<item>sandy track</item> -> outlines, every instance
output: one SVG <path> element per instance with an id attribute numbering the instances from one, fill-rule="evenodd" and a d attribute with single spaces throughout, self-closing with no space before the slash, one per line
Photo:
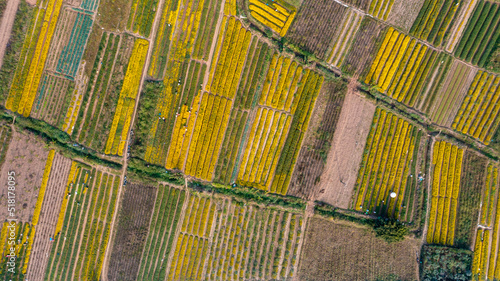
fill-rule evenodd
<path id="1" fill-rule="evenodd" d="M 46 189 L 39 222 L 36 226 L 35 238 L 32 251 L 29 265 L 27 273 L 27 280 L 43 280 L 45 271 L 48 263 L 50 251 L 54 240 L 50 241 L 49 237 L 54 238 L 54 234 L 64 194 L 71 165 L 71 160 L 60 155 L 56 154 L 54 158 L 53 164 Z"/>
<path id="2" fill-rule="evenodd" d="M 350 202 L 365 144 L 375 110 L 375 106 L 357 94 L 353 90 L 349 90 L 344 103 L 330 150 L 325 169 L 321 177 L 320 185 L 314 196 L 316 200 L 322 201 L 337 207 L 348 208 Z"/>
<path id="3" fill-rule="evenodd" d="M 14 21 L 20 0 L 7 0 L 7 5 L 0 23 L 0 69 L 1 69 L 5 52 L 6 47 L 10 37 Z"/>

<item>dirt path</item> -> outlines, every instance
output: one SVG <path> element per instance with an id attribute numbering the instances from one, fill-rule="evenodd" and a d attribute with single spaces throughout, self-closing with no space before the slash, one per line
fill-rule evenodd
<path id="1" fill-rule="evenodd" d="M 8 42 L 10 38 L 13 25 L 16 14 L 20 1 L 21 0 L 7 0 L 7 5 L 0 23 L 0 69 L 1 69 L 5 52 L 6 47 Z"/>
<path id="2" fill-rule="evenodd" d="M 426 174 L 425 178 L 427 182 L 427 198 L 428 202 L 426 205 L 426 213 L 423 231 L 422 232 L 422 236 L 421 240 L 422 244 L 425 244 L 426 242 L 427 233 L 428 229 L 428 224 L 430 216 L 431 202 L 432 194 L 431 190 L 432 186 L 430 186 L 431 181 L 430 180 L 432 168 L 432 163 L 430 163 L 429 168 L 426 172 Z M 435 140 L 434 139 L 430 139 L 428 144 L 432 147 L 428 150 L 429 152 L 428 159 L 432 159 L 433 152 Z"/>
<path id="3" fill-rule="evenodd" d="M 119 188 L 117 196 L 116 202 L 121 202 L 121 200 L 123 189 L 124 178 L 126 174 L 128 163 L 127 154 L 128 156 L 128 149 L 130 141 L 130 133 L 135 123 L 140 98 L 145 78 L 147 75 L 149 63 L 152 55 L 155 38 L 161 17 L 164 4 L 164 0 L 159 0 L 158 6 L 153 25 L 149 38 L 145 38 L 149 41 L 149 47 L 145 62 L 137 96 L 135 102 L 134 112 L 131 119 L 131 123 L 128 132 L 122 159 L 123 159 L 123 163 Z M 118 209 L 120 204 L 116 204 L 115 209 L 109 230 L 111 234 L 109 238 L 108 245 L 103 262 L 103 267 L 101 273 L 101 280 L 106 281 L 108 280 L 108 271 L 110 255 L 111 255 L 114 236 L 113 234 L 118 214 Z"/>

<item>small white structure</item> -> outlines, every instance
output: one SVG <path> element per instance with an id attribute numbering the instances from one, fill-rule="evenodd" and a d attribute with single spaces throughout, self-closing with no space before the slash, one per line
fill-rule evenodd
<path id="1" fill-rule="evenodd" d="M 392 198 L 396 198 L 397 194 L 395 192 L 391 192 L 390 197 Z"/>

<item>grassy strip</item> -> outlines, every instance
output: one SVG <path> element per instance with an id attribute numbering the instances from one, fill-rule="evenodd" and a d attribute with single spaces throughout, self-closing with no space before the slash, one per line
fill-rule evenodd
<path id="1" fill-rule="evenodd" d="M 250 202 L 250 201 L 262 204 L 287 207 L 304 210 L 306 206 L 306 202 L 302 199 L 289 196 L 285 196 L 270 194 L 258 189 L 252 188 L 245 188 L 236 186 L 232 187 L 219 184 L 211 184 L 194 181 L 190 181 L 187 186 L 200 192 L 201 191 L 212 192 L 221 194 L 232 197 L 236 201 Z"/>
<path id="2" fill-rule="evenodd" d="M 131 173 L 135 176 L 142 179 L 156 179 L 164 181 L 178 185 L 184 185 L 184 180 L 183 175 L 179 173 L 171 172 L 162 167 L 150 164 L 141 159 L 135 158 L 130 158 L 128 163 L 127 172 Z"/>
<path id="3" fill-rule="evenodd" d="M 87 149 L 72 141 L 70 137 L 67 133 L 56 128 L 40 120 L 23 117 L 16 114 L 15 125 L 19 129 L 28 131 L 41 137 L 45 142 L 57 147 L 64 156 L 71 159 L 78 158 L 84 159 L 88 162 L 99 165 L 103 165 L 115 169 L 119 169 L 123 166 L 118 163 L 100 158 L 97 156 L 97 152 Z M 4 107 L 0 106 L 0 119 L 9 122 L 13 122 L 13 116 L 6 111 Z"/>

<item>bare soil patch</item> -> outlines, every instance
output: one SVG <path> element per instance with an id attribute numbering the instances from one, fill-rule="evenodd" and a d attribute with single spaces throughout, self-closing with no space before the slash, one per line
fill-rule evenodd
<path id="1" fill-rule="evenodd" d="M 13 130 L 12 140 L 6 154 L 5 161 L 0 172 L 0 183 L 7 183 L 8 171 L 14 171 L 16 180 L 16 215 L 18 220 L 26 222 L 30 220 L 34 210 L 42 180 L 45 165 L 48 155 L 48 150 L 44 149 L 44 144 L 34 135 L 27 133 L 20 133 Z M 0 191 L 0 206 L 7 206 L 7 185 L 2 184 Z M 0 219 L 7 219 L 7 208 L 0 208 Z"/>
<path id="2" fill-rule="evenodd" d="M 408 238 L 403 241 L 389 244 L 376 236 L 372 229 L 350 225 L 345 225 L 341 222 L 334 222 L 321 218 L 315 217 L 310 219 L 306 232 L 305 242 L 302 251 L 298 275 L 298 280 L 346 280 L 350 281 L 357 280 L 418 280 L 418 273 L 419 241 Z"/>
<path id="3" fill-rule="evenodd" d="M 373 117 L 375 110 L 375 106 L 360 96 L 351 89 L 347 93 L 330 150 L 319 186 L 315 190 L 314 198 L 334 206 L 344 208 L 348 208 L 351 199 L 368 133 L 369 133 Z"/>
<path id="4" fill-rule="evenodd" d="M 341 68 L 343 72 L 349 75 L 356 75 L 363 77 L 363 73 L 366 70 L 376 54 L 376 49 L 378 48 L 378 44 L 381 40 L 382 36 L 382 31 L 384 27 L 380 22 L 370 17 L 365 16 L 362 22 L 354 40 Z"/>
<path id="5" fill-rule="evenodd" d="M 48 181 L 38 224 L 36 226 L 35 238 L 31 254 L 27 275 L 27 280 L 43 280 L 44 275 L 48 262 L 50 251 L 53 241 L 59 214 L 71 166 L 71 160 L 60 155 L 56 154 L 54 158 Z"/>
<path id="6" fill-rule="evenodd" d="M 312 0 L 304 2 L 290 29 L 287 34 L 287 38 L 296 46 L 315 54 L 318 58 L 323 58 L 332 38 L 337 37 L 340 32 L 343 19 L 348 8 L 335 1 L 323 0 Z"/>
<path id="7" fill-rule="evenodd" d="M 340 81 L 327 81 L 323 86 L 316 103 L 304 142 L 299 155 L 289 189 L 289 194 L 298 197 L 309 199 L 319 185 L 331 144 L 347 90 L 347 85 Z"/>
<path id="8" fill-rule="evenodd" d="M 131 184 L 126 187 L 121 205 L 117 224 L 116 235 L 114 239 L 110 261 L 108 275 L 108 280 L 136 280 L 136 278 L 143 249 L 148 233 L 149 224 L 155 201 L 156 193 L 156 187 L 137 184 Z"/>
<path id="9" fill-rule="evenodd" d="M 415 20 L 419 12 L 423 5 L 424 0 L 398 0 L 394 2 L 394 3 L 390 13 L 387 19 L 388 22 L 403 29 L 403 30 L 408 33 Z"/>

